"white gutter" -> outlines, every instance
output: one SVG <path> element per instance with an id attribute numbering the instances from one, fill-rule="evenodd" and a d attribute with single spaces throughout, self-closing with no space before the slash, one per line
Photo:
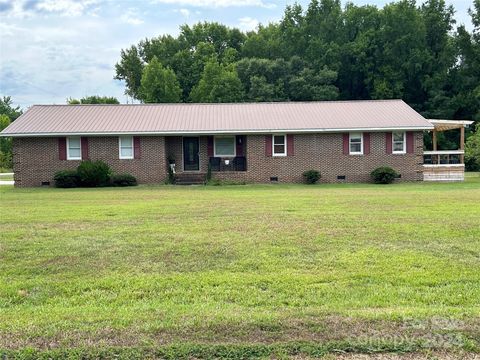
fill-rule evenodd
<path id="1" fill-rule="evenodd" d="M 48 137 L 71 136 L 119 136 L 130 135 L 153 136 L 157 135 L 166 136 L 197 135 L 213 135 L 236 134 L 266 134 L 283 133 L 298 134 L 321 133 L 365 132 L 405 131 L 415 131 L 432 130 L 434 126 L 420 126 L 418 127 L 399 127 L 377 128 L 348 128 L 330 129 L 326 128 L 314 129 L 273 129 L 251 130 L 238 129 L 236 130 L 223 130 L 181 131 L 158 131 L 136 132 L 129 131 L 123 132 L 72 132 L 44 133 L 9 133 L 1 132 L 0 137 Z"/>

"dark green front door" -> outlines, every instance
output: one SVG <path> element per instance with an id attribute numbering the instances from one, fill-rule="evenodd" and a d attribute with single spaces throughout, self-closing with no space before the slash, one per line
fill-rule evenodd
<path id="1" fill-rule="evenodd" d="M 184 167 L 184 171 L 199 171 L 199 137 L 183 137 L 183 147 Z"/>

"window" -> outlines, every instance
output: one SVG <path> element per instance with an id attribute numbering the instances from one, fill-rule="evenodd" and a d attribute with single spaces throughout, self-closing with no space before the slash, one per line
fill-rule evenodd
<path id="1" fill-rule="evenodd" d="M 71 137 L 67 138 L 67 160 L 81 160 L 81 141 L 80 137 Z"/>
<path id="2" fill-rule="evenodd" d="M 392 152 L 395 153 L 399 154 L 406 153 L 406 144 L 405 137 L 406 133 L 404 132 L 393 132 L 392 135 Z"/>
<path id="3" fill-rule="evenodd" d="M 286 156 L 286 135 L 273 135 L 273 142 L 272 140 L 273 148 L 273 156 Z"/>
<path id="4" fill-rule="evenodd" d="M 235 137 L 233 136 L 224 136 L 220 137 L 215 137 L 214 152 L 215 157 L 223 156 L 227 156 L 234 157 L 235 155 Z"/>
<path id="5" fill-rule="evenodd" d="M 350 133 L 349 140 L 349 153 L 355 155 L 359 155 L 363 154 L 363 133 Z"/>
<path id="6" fill-rule="evenodd" d="M 126 137 L 119 137 L 119 158 L 122 159 L 133 159 L 134 157 L 133 142 L 133 137 L 129 136 L 124 136 Z"/>

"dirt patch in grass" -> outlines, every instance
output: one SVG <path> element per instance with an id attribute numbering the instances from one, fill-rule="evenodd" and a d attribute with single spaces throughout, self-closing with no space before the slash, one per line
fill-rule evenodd
<path id="1" fill-rule="evenodd" d="M 108 327 L 101 327 L 93 331 L 81 331 L 71 330 L 53 333 L 48 336 L 41 333 L 41 329 L 30 329 L 30 333 L 37 335 L 26 337 L 19 333 L 0 333 L 0 349 L 20 349 L 30 347 L 38 349 L 97 347 L 136 347 L 148 344 L 155 347 L 185 342 L 203 344 L 230 344 L 275 345 L 296 342 L 308 342 L 322 344 L 332 343 L 359 344 L 373 351 L 387 346 L 408 345 L 428 349 L 457 349 L 478 347 L 480 335 L 477 321 L 463 321 L 442 319 L 419 321 L 366 320 L 334 316 L 328 316 L 323 318 L 287 319 L 275 324 L 258 324 L 249 326 L 244 324 L 185 327 L 180 326 L 175 330 L 171 329 L 145 330 L 138 326 L 131 326 L 126 329 L 116 329 Z"/>
<path id="2" fill-rule="evenodd" d="M 393 353 L 371 354 L 348 354 L 336 355 L 330 354 L 324 357 L 325 360 L 476 360 L 480 359 L 480 355 L 474 353 L 462 352 L 437 352 L 421 353 L 415 352 L 417 353 L 397 354 Z M 299 356 L 292 359 L 304 360 L 312 358 Z"/>

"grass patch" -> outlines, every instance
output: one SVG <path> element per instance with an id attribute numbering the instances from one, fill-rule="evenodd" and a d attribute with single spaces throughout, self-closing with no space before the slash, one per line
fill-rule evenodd
<path id="1" fill-rule="evenodd" d="M 313 185 L 259 185 L 203 187 L 145 186 L 133 188 L 65 189 L 16 189 L 8 186 L 0 187 L 0 346 L 10 358 L 53 349 L 41 354 L 81 354 L 95 359 L 98 350 L 113 358 L 117 351 L 141 357 L 178 357 L 228 357 L 226 353 L 248 357 L 274 356 L 284 351 L 290 357 L 302 345 L 301 353 L 310 356 L 332 351 L 333 346 L 364 352 L 387 351 L 410 351 L 427 348 L 478 350 L 480 335 L 480 178 L 472 176 L 464 183 L 421 183 L 384 186 L 367 184 Z"/>

